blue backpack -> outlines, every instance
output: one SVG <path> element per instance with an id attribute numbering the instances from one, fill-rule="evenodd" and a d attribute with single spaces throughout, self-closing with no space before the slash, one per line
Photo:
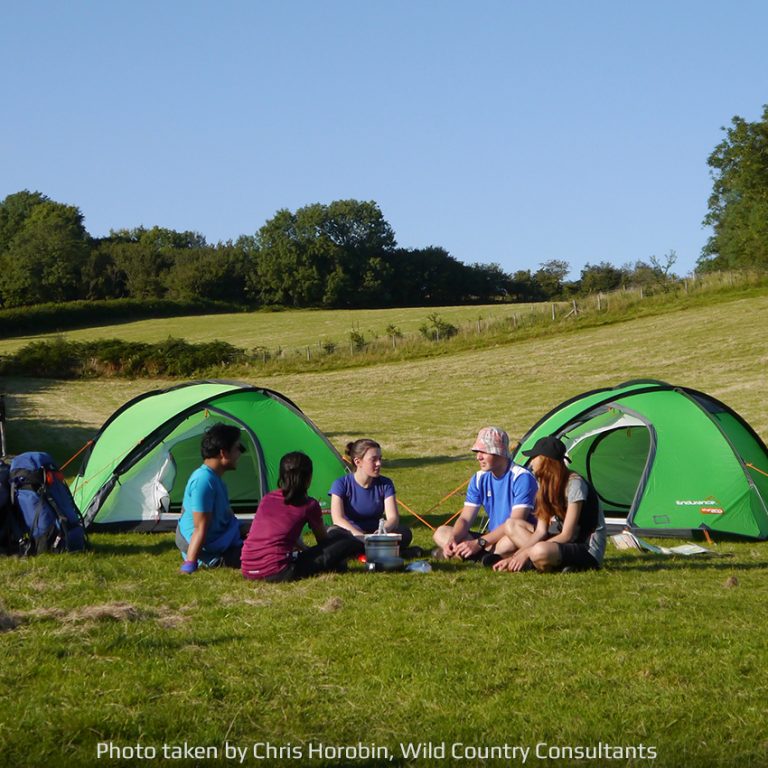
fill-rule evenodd
<path id="1" fill-rule="evenodd" d="M 22 529 L 18 544 L 18 552 L 23 555 L 31 555 L 46 552 L 76 552 L 84 550 L 87 544 L 83 520 L 60 471 L 49 454 L 42 452 L 27 452 L 15 457 L 10 464 L 9 480 L 12 504 L 11 518 L 12 525 L 15 511 L 16 524 Z"/>

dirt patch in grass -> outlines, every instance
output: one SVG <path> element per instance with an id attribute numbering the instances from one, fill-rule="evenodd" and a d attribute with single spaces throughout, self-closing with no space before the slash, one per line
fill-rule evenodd
<path id="1" fill-rule="evenodd" d="M 67 615 L 65 621 L 76 623 L 84 621 L 99 621 L 104 620 L 127 621 L 134 621 L 145 617 L 145 613 L 130 603 L 119 602 L 94 606 L 88 606 L 74 611 Z"/>
<path id="2" fill-rule="evenodd" d="M 187 623 L 190 619 L 188 612 L 182 612 L 174 611 L 168 608 L 162 607 L 156 613 L 156 621 L 163 629 L 175 629 Z"/>
<path id="3" fill-rule="evenodd" d="M 26 611 L 22 611 L 13 615 L 20 623 L 29 621 L 44 620 L 54 620 L 63 621 L 67 614 L 64 610 L 56 608 L 36 608 Z"/>
<path id="4" fill-rule="evenodd" d="M 320 606 L 320 610 L 327 613 L 331 613 L 339 611 L 343 606 L 343 601 L 337 596 L 331 596 L 325 603 Z"/>
<path id="5" fill-rule="evenodd" d="M 166 607 L 155 609 L 143 609 L 125 601 L 98 605 L 86 606 L 67 611 L 59 608 L 49 607 L 38 608 L 12 613 L 0 612 L 0 632 L 18 628 L 22 624 L 48 620 L 52 620 L 64 625 L 73 625 L 106 621 L 130 622 L 147 619 L 156 620 L 159 625 L 168 629 L 177 627 L 189 620 L 188 616 Z"/>

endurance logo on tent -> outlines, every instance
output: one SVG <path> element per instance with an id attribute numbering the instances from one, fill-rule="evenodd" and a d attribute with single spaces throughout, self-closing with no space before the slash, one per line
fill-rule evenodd
<path id="1" fill-rule="evenodd" d="M 687 506 L 700 507 L 700 514 L 715 514 L 719 515 L 724 514 L 724 510 L 717 500 L 714 498 L 709 498 L 705 500 L 676 500 L 676 506 Z"/>
<path id="2" fill-rule="evenodd" d="M 703 392 L 650 379 L 640 379 L 571 397 L 541 418 L 524 436 L 512 459 L 526 465 L 524 453 L 542 436 L 557 435 L 566 442 L 572 468 L 592 485 L 599 496 L 607 522 L 649 535 L 684 536 L 703 531 L 760 540 L 768 540 L 768 448 L 752 427 L 728 405 Z"/>

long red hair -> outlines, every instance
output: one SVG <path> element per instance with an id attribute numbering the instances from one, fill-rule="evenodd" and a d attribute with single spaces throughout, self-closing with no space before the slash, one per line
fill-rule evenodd
<path id="1" fill-rule="evenodd" d="M 536 476 L 539 486 L 536 497 L 535 515 L 547 525 L 554 515 L 564 520 L 567 507 L 566 498 L 566 487 L 570 476 L 570 472 L 563 461 L 554 459 L 544 456 L 540 456 Z"/>

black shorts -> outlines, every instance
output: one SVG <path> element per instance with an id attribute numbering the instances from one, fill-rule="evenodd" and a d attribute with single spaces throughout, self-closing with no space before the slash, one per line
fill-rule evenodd
<path id="1" fill-rule="evenodd" d="M 572 569 L 585 570 L 592 570 L 599 569 L 600 565 L 596 559 L 590 554 L 586 543 L 558 543 L 560 554 L 562 568 L 568 567 Z"/>

